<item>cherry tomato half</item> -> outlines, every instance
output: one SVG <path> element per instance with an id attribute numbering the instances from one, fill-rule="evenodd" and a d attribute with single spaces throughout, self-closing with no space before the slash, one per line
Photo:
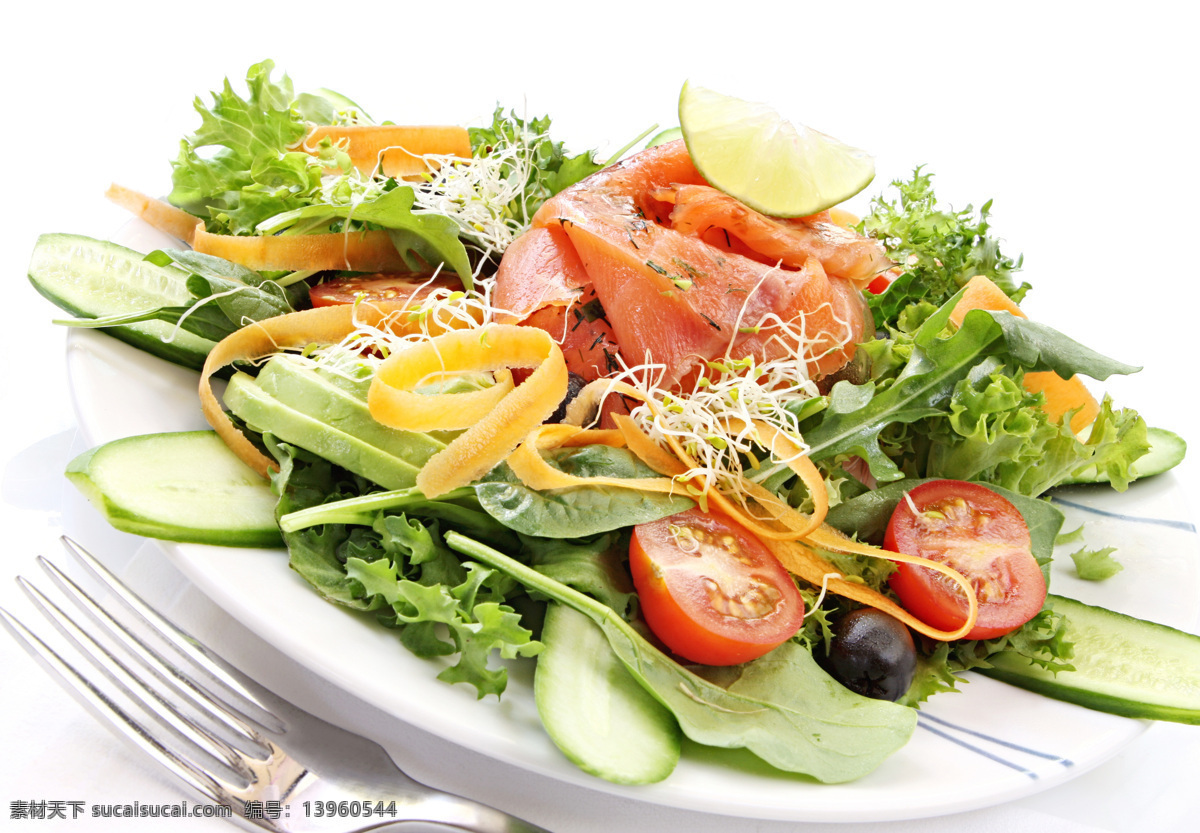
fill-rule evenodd
<path id="1" fill-rule="evenodd" d="M 1047 591 L 1042 572 L 1032 553 L 1029 530 L 1020 512 L 1006 499 L 986 487 L 962 481 L 937 480 L 914 487 L 898 505 L 889 522 L 884 543 L 886 549 L 939 562 L 956 569 L 973 584 L 979 603 L 977 622 L 965 639 L 987 639 L 1011 632 L 1041 611 Z M 961 587 L 948 577 L 922 566 L 900 563 L 888 582 L 908 611 L 930 625 L 949 631 L 960 627 L 967 618 L 968 604 Z"/>
<path id="2" fill-rule="evenodd" d="M 887 289 L 891 282 L 886 276 L 881 275 L 874 278 L 867 286 L 867 291 L 875 295 L 881 294 Z"/>
<path id="3" fill-rule="evenodd" d="M 414 275 L 387 275 L 375 273 L 335 279 L 314 286 L 310 291 L 310 300 L 314 306 L 327 306 L 352 303 L 360 296 L 367 302 L 385 301 L 389 302 L 406 301 L 412 306 L 419 305 L 436 289 L 448 289 L 452 291 L 462 288 L 457 278 L 438 278 L 431 281 L 428 276 Z"/>
<path id="4" fill-rule="evenodd" d="M 760 540 L 725 514 L 694 509 L 634 528 L 630 549 L 630 567 L 644 617 L 651 630 L 670 650 L 689 661 L 709 665 L 735 665 L 761 656 L 796 634 L 804 618 L 804 602 L 791 576 Z"/>

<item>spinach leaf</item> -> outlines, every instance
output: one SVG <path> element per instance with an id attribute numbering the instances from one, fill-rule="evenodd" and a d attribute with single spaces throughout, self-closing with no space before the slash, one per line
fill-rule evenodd
<path id="1" fill-rule="evenodd" d="M 459 238 L 457 225 L 449 217 L 437 214 L 411 211 L 416 197 L 411 186 L 402 186 L 386 191 L 374 199 L 348 204 L 315 203 L 273 216 L 269 225 L 272 232 L 300 223 L 307 227 L 330 224 L 334 221 L 354 221 L 385 229 L 406 265 L 414 271 L 427 271 L 445 264 L 454 269 L 467 290 L 473 287 L 472 269 L 466 249 Z"/>
<path id="2" fill-rule="evenodd" d="M 481 507 L 504 525 L 522 534 L 546 538 L 579 538 L 651 521 L 686 510 L 694 506 L 694 501 L 685 496 L 642 492 L 606 486 L 583 486 L 542 492 L 525 487 L 505 464 L 500 464 L 474 486 Z M 652 477 L 657 475 L 625 449 L 595 445 L 576 448 L 560 449 L 543 455 L 551 465 L 567 473 L 582 477 L 600 476 L 618 478 Z"/>
<path id="3" fill-rule="evenodd" d="M 531 536 L 521 536 L 523 558 L 533 567 L 550 578 L 595 598 L 605 605 L 623 615 L 627 614 L 631 602 L 635 597 L 629 574 L 624 564 L 628 548 L 629 531 L 624 530 L 603 534 L 584 540 L 549 539 Z"/>

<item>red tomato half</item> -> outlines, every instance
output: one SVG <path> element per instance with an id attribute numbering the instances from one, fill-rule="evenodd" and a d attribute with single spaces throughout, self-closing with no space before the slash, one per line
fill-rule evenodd
<path id="1" fill-rule="evenodd" d="M 316 285 L 310 291 L 310 299 L 314 307 L 352 303 L 361 295 L 364 302 L 407 302 L 411 306 L 419 305 L 436 289 L 448 289 L 452 291 L 461 289 L 461 283 L 456 277 L 438 278 L 431 281 L 428 276 L 408 275 L 363 274 L 359 276 L 339 278 Z"/>
<path id="2" fill-rule="evenodd" d="M 882 294 L 888 287 L 890 285 L 890 281 L 887 277 L 880 275 L 873 279 L 867 286 L 867 291 L 876 295 Z"/>
<path id="3" fill-rule="evenodd" d="M 761 541 L 726 515 L 694 509 L 667 518 L 635 526 L 630 547 L 630 567 L 645 619 L 651 630 L 670 650 L 689 661 L 709 665 L 732 665 L 758 658 L 794 635 L 803 622 L 804 602 L 792 578 Z"/>
<path id="4" fill-rule="evenodd" d="M 1047 591 L 1044 577 L 1031 551 L 1030 533 L 1022 515 L 1010 502 L 986 487 L 962 481 L 940 480 L 918 485 L 899 503 L 890 520 L 884 542 L 886 549 L 939 562 L 956 569 L 973 584 L 980 605 L 975 626 L 965 639 L 987 639 L 1011 632 L 1041 611 Z M 968 604 L 961 587 L 948 577 L 922 566 L 900 563 L 889 584 L 909 612 L 934 627 L 950 631 L 961 626 L 967 618 Z"/>

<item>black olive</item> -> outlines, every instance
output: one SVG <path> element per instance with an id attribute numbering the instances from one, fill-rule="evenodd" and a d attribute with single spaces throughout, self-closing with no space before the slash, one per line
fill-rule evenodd
<path id="1" fill-rule="evenodd" d="M 566 414 L 566 410 L 569 404 L 580 392 L 587 382 L 582 376 L 570 371 L 568 379 L 567 393 L 555 411 L 546 421 L 548 423 L 558 423 L 565 419 Z"/>
<path id="2" fill-rule="evenodd" d="M 876 699 L 895 701 L 907 691 L 912 682 L 916 668 L 916 650 L 911 634 L 905 625 L 893 617 L 872 608 L 863 608 L 844 615 L 833 623 L 834 636 L 823 664 L 832 676 L 848 688 L 862 695 Z"/>

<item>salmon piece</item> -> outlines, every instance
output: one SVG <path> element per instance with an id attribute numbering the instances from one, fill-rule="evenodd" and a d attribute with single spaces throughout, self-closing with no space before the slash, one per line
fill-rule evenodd
<path id="1" fill-rule="evenodd" d="M 520 323 L 535 311 L 548 306 L 569 306 L 578 302 L 590 280 L 563 230 L 557 226 L 530 229 L 511 243 L 505 253 L 497 270 L 492 305 L 502 311 L 495 316 L 498 324 Z"/>
<path id="2" fill-rule="evenodd" d="M 610 325 L 603 316 L 595 291 L 579 257 L 565 232 L 559 225 L 532 229 L 514 241 L 506 252 L 498 270 L 492 302 L 499 311 L 494 318 L 498 324 L 521 323 L 542 329 L 553 336 L 563 350 L 568 369 L 590 381 L 607 375 L 620 368 L 615 359 L 619 350 Z"/>
<path id="3" fill-rule="evenodd" d="M 682 140 L 650 149 L 603 170 L 545 202 L 533 218 L 532 229 L 506 251 L 496 276 L 496 298 L 511 299 L 510 310 L 529 310 L 533 306 L 567 306 L 565 289 L 580 280 L 596 294 L 624 362 L 630 366 L 650 362 L 665 366 L 665 386 L 684 386 L 694 379 L 707 361 L 724 357 L 766 360 L 799 353 L 814 378 L 844 365 L 873 326 L 861 293 L 843 276 L 829 274 L 821 257 L 857 275 L 871 268 L 843 266 L 865 256 L 856 233 L 840 243 L 834 236 L 819 255 L 800 246 L 801 235 L 744 216 L 755 213 L 735 200 L 710 198 L 711 190 L 693 166 Z M 746 227 L 739 251 L 712 242 L 712 234 Z M 837 251 L 842 242 L 861 250 L 848 254 Z M 683 230 L 673 215 L 683 201 Z M 827 217 L 814 222 L 835 226 Z M 877 259 L 870 251 L 865 259 L 873 264 Z"/>
<path id="4" fill-rule="evenodd" d="M 594 289 L 589 287 L 581 299 L 582 303 L 571 306 L 549 305 L 535 311 L 522 320 L 525 325 L 538 327 L 552 336 L 560 345 L 569 371 L 577 374 L 589 381 L 606 376 L 620 369 L 616 359 L 620 349 L 608 320 L 594 315 L 596 297 Z"/>
<path id="5" fill-rule="evenodd" d="M 778 220 L 752 210 L 734 198 L 709 186 L 687 185 L 657 190 L 654 198 L 674 204 L 669 219 L 674 231 L 700 237 L 714 245 L 725 243 L 728 248 L 772 265 L 779 263 L 787 267 L 801 268 L 809 257 L 817 257 L 827 274 L 843 278 L 862 287 L 881 272 L 892 266 L 880 241 L 862 236 L 832 220 L 827 212 L 794 220 Z"/>

